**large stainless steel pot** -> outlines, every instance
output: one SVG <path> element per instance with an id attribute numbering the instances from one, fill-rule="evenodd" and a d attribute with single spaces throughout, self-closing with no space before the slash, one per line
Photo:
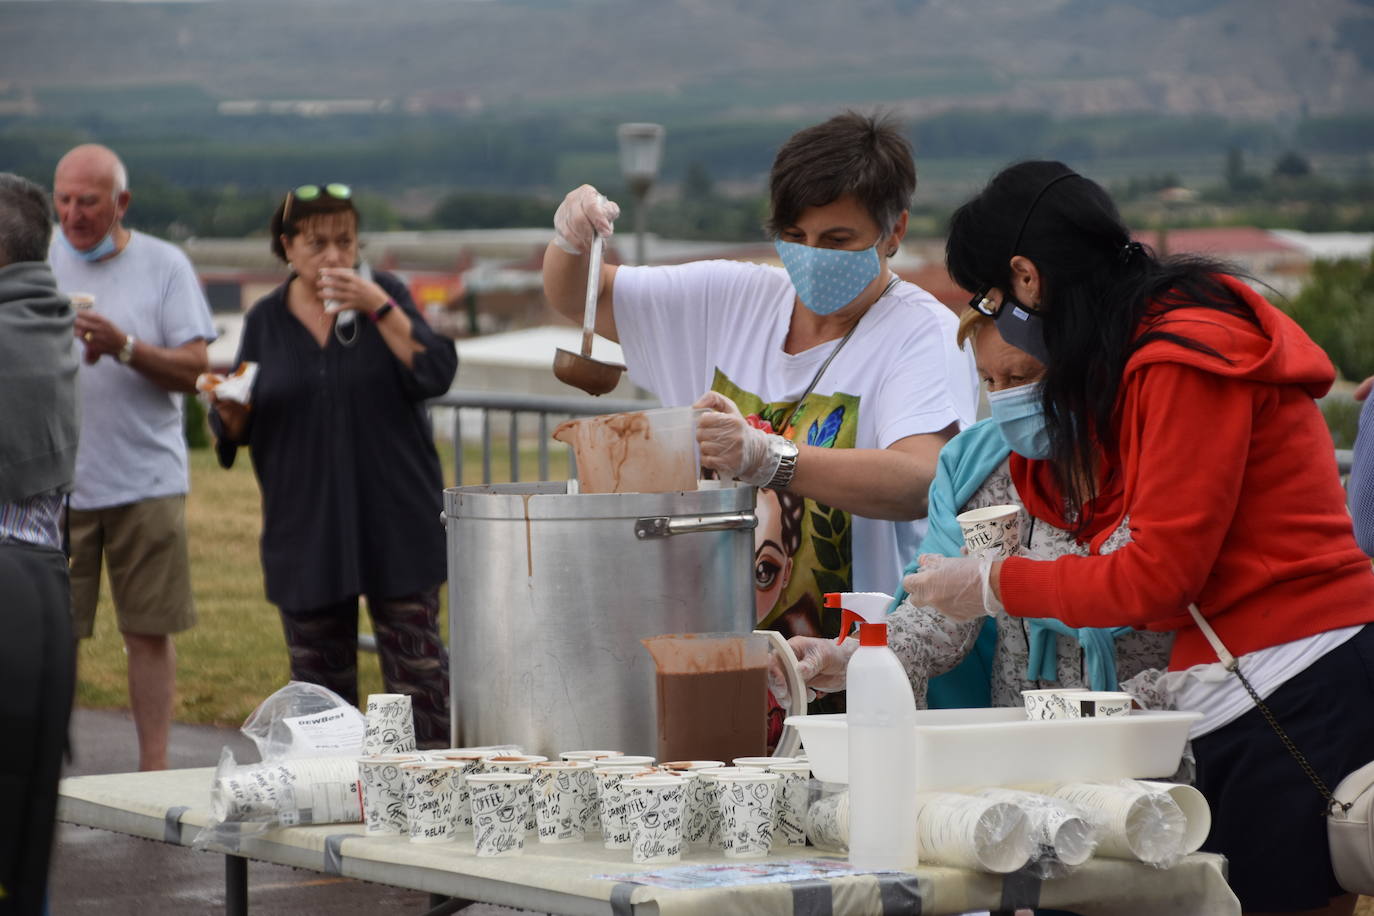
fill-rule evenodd
<path id="1" fill-rule="evenodd" d="M 566 482 L 456 487 L 445 491 L 450 606 L 451 698 L 455 745 L 519 744 L 529 753 L 552 755 L 565 750 L 605 748 L 652 755 L 656 747 L 655 669 L 641 638 L 676 632 L 750 632 L 755 619 L 752 572 L 755 488 L 733 485 L 690 492 L 617 494 L 568 494 Z"/>

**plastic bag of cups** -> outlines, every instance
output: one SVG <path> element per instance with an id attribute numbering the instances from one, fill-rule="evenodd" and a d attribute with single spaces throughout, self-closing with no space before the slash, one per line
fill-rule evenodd
<path id="1" fill-rule="evenodd" d="M 1210 814 L 1203 796 L 1190 786 L 1128 780 L 1112 784 L 1037 785 L 1026 790 L 982 789 L 974 795 L 946 792 L 920 794 L 916 816 L 919 860 L 923 863 L 955 866 L 995 873 L 1015 871 L 1030 863 L 1033 873 L 1043 878 L 1060 876 L 1093 856 L 1138 860 L 1158 868 L 1168 868 L 1201 846 L 1210 825 Z M 848 786 L 811 781 L 806 818 L 806 838 L 819 849 L 842 853 L 848 850 Z"/>

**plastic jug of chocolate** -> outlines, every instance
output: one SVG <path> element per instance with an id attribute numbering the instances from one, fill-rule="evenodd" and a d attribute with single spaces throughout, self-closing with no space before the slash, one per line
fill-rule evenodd
<path id="1" fill-rule="evenodd" d="M 581 493 L 635 493 L 688 491 L 697 489 L 699 458 L 695 433 L 696 417 L 704 411 L 688 407 L 674 407 L 596 416 L 566 421 L 553 430 L 552 437 L 569 445 L 573 450 Z"/>
<path id="2" fill-rule="evenodd" d="M 766 752 L 768 703 L 767 670 L 769 648 L 767 638 L 753 633 L 705 633 L 697 634 L 668 634 L 642 640 L 656 665 L 658 760 L 729 759 L 739 756 L 760 756 Z"/>

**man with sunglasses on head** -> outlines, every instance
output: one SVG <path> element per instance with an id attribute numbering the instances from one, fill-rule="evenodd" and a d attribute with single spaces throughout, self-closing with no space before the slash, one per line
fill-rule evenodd
<path id="1" fill-rule="evenodd" d="M 165 769 L 175 689 L 175 652 L 171 635 L 188 629 L 197 621 L 191 592 L 185 516 L 189 477 L 181 393 L 194 391 L 195 379 L 208 368 L 207 342 L 216 337 L 208 306 L 190 261 L 177 247 L 122 225 L 131 198 L 125 168 L 113 150 L 88 143 L 70 150 L 56 165 L 53 194 L 61 230 L 50 248 L 50 263 L 62 292 L 92 294 L 95 307 L 79 310 L 74 329 L 83 356 L 79 380 L 81 428 L 74 487 L 69 503 L 72 609 L 77 638 L 92 636 L 103 561 L 127 654 L 130 703 L 138 737 L 140 770 Z"/>

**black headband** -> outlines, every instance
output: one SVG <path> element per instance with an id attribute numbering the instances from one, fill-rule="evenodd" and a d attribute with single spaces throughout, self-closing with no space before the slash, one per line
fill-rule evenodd
<path id="1" fill-rule="evenodd" d="M 1041 199 L 1055 184 L 1066 179 L 1080 176 L 1075 172 L 1069 171 L 1054 178 L 1047 182 L 1034 197 L 1027 209 L 1008 257 L 1015 256 L 1018 252 L 1023 235 L 1031 217 Z"/>

